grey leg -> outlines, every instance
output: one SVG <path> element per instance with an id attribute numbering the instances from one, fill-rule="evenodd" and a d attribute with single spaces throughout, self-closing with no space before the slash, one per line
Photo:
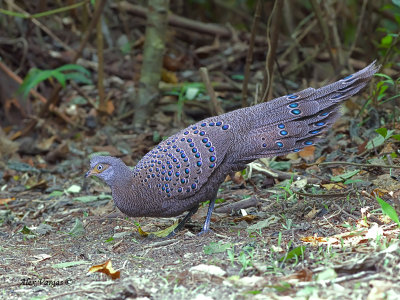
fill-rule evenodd
<path id="1" fill-rule="evenodd" d="M 214 206 L 215 205 L 216 197 L 214 197 L 213 200 L 210 200 L 209 206 L 205 222 L 201 231 L 199 234 L 200 235 L 206 233 L 210 231 L 209 226 L 210 228 L 210 221 Z"/>
<path id="2" fill-rule="evenodd" d="M 173 231 L 169 234 L 168 234 L 167 238 L 171 238 L 171 237 L 175 236 L 175 234 L 183 228 L 186 222 L 190 219 L 192 215 L 196 213 L 199 207 L 200 206 L 195 206 L 197 207 L 192 208 L 184 218 Z"/>

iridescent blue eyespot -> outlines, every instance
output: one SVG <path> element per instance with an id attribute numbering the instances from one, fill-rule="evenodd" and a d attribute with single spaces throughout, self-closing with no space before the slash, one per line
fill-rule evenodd
<path id="1" fill-rule="evenodd" d="M 297 115 L 298 115 L 302 112 L 298 109 L 293 109 L 295 110 L 291 110 L 291 113 Z"/>
<path id="2" fill-rule="evenodd" d="M 314 143 L 311 141 L 305 141 L 304 144 L 307 145 L 311 145 Z"/>
<path id="3" fill-rule="evenodd" d="M 353 77 L 353 75 L 350 75 L 346 77 L 341 80 L 347 80 Z"/>
<path id="4" fill-rule="evenodd" d="M 328 112 L 323 112 L 325 113 L 320 114 L 320 116 L 325 116 L 329 114 Z"/>
<path id="5" fill-rule="evenodd" d="M 321 130 L 320 129 L 317 129 L 312 131 L 308 132 L 311 134 L 316 134 L 320 132 Z"/>
<path id="6" fill-rule="evenodd" d="M 278 128 L 282 129 L 286 127 L 285 126 L 284 124 L 280 124 L 279 123 Z"/>
<path id="7" fill-rule="evenodd" d="M 172 148 L 176 148 L 178 146 L 174 145 L 173 144 Z"/>
<path id="8" fill-rule="evenodd" d="M 205 127 L 206 125 L 206 123 L 202 123 L 201 126 L 201 127 Z"/>
<path id="9" fill-rule="evenodd" d="M 167 142 L 167 145 L 170 145 L 171 143 L 172 142 Z"/>
<path id="10" fill-rule="evenodd" d="M 187 167 L 185 170 L 186 175 L 187 173 L 188 175 L 190 171 Z"/>
<path id="11" fill-rule="evenodd" d="M 200 153 L 196 153 L 195 156 L 197 158 L 201 157 L 200 156 Z"/>
<path id="12" fill-rule="evenodd" d="M 171 176 L 172 176 L 172 171 L 168 171 L 168 175 Z"/>
<path id="13" fill-rule="evenodd" d="M 289 104 L 290 109 L 291 108 L 295 108 L 298 107 L 298 103 L 293 103 Z"/>
<path id="14" fill-rule="evenodd" d="M 199 168 L 202 164 L 202 162 L 201 161 L 197 161 L 197 163 L 196 163 Z"/>
<path id="15" fill-rule="evenodd" d="M 286 135 L 289 133 L 285 130 L 281 130 L 280 133 L 280 134 L 285 136 Z"/>
<path id="16" fill-rule="evenodd" d="M 183 161 L 185 162 L 189 161 L 188 160 L 187 156 L 186 159 L 185 157 Z"/>
<path id="17" fill-rule="evenodd" d="M 182 192 L 182 188 L 178 188 L 178 192 Z"/>
<path id="18" fill-rule="evenodd" d="M 194 147 L 194 143 L 190 143 L 189 145 L 190 147 Z"/>
<path id="19" fill-rule="evenodd" d="M 294 99 L 298 98 L 298 95 L 291 94 L 286 97 L 289 99 Z"/>
<path id="20" fill-rule="evenodd" d="M 210 122 L 209 125 L 210 126 L 214 126 L 216 124 L 214 122 Z"/>
<path id="21" fill-rule="evenodd" d="M 179 163 L 176 167 L 176 168 L 180 168 L 181 165 Z"/>
<path id="22" fill-rule="evenodd" d="M 191 143 L 189 142 L 192 142 L 192 140 L 193 139 L 189 138 L 188 137 L 187 142 Z"/>
<path id="23" fill-rule="evenodd" d="M 196 184 L 194 183 L 191 185 L 192 189 L 195 189 L 196 188 Z"/>
<path id="24" fill-rule="evenodd" d="M 210 158 L 210 162 L 214 162 L 216 159 L 216 157 L 215 156 L 211 156 Z"/>
<path id="25" fill-rule="evenodd" d="M 265 148 L 266 146 L 267 148 L 267 143 L 266 145 L 265 143 L 261 146 Z"/>
<path id="26" fill-rule="evenodd" d="M 203 143 L 207 143 L 208 141 L 208 139 L 207 138 L 203 138 L 202 141 Z"/>
<path id="27" fill-rule="evenodd" d="M 196 147 L 195 149 L 194 147 L 192 150 L 193 153 L 196 153 L 197 151 Z"/>
<path id="28" fill-rule="evenodd" d="M 218 126 L 222 125 L 222 122 L 218 121 L 217 123 L 216 121 L 216 126 Z"/>
<path id="29" fill-rule="evenodd" d="M 178 148 L 177 147 L 176 152 L 180 152 L 180 149 Z"/>
<path id="30" fill-rule="evenodd" d="M 162 190 L 165 191 L 165 187 L 163 185 Z"/>
<path id="31" fill-rule="evenodd" d="M 276 142 L 276 145 L 279 147 L 283 147 L 283 143 L 281 142 Z"/>
<path id="32" fill-rule="evenodd" d="M 177 162 L 177 159 L 175 158 L 173 158 L 173 162 Z"/>
<path id="33" fill-rule="evenodd" d="M 177 172 L 175 174 L 178 178 L 180 174 L 180 172 Z"/>
<path id="34" fill-rule="evenodd" d="M 211 168 L 215 167 L 215 164 L 213 163 L 209 165 L 209 168 Z"/>
<path id="35" fill-rule="evenodd" d="M 205 144 L 206 147 L 210 147 L 211 145 L 211 143 L 209 142 Z"/>
<path id="36" fill-rule="evenodd" d="M 200 131 L 196 130 L 195 129 L 194 134 L 196 134 Z"/>
<path id="37" fill-rule="evenodd" d="M 183 184 L 186 182 L 184 178 L 182 178 L 181 181 L 182 185 Z"/>
<path id="38" fill-rule="evenodd" d="M 211 147 L 209 150 L 209 152 L 214 152 L 214 147 Z"/>
<path id="39" fill-rule="evenodd" d="M 301 150 L 299 149 L 294 149 L 293 152 L 299 152 Z"/>
<path id="40" fill-rule="evenodd" d="M 196 130 L 197 128 L 195 125 L 193 128 L 192 126 L 192 130 Z"/>
<path id="41" fill-rule="evenodd" d="M 171 169 L 174 167 L 171 165 L 169 165 L 168 168 Z"/>
<path id="42" fill-rule="evenodd" d="M 325 125 L 325 122 L 321 122 L 323 121 L 317 123 L 314 125 L 318 126 L 322 126 Z"/>
<path id="43" fill-rule="evenodd" d="M 184 135 L 188 135 L 189 133 L 190 132 L 186 131 L 185 130 Z"/>
<path id="44" fill-rule="evenodd" d="M 204 130 L 203 132 L 202 130 L 200 133 L 200 136 L 204 136 L 205 134 Z"/>
<path id="45" fill-rule="evenodd" d="M 224 125 L 221 127 L 223 130 L 227 130 L 229 127 L 229 125 Z"/>

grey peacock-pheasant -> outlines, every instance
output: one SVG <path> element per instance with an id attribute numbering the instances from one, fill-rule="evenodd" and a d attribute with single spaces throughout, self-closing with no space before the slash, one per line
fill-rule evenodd
<path id="1" fill-rule="evenodd" d="M 107 156 L 95 156 L 91 158 L 89 170 L 85 176 L 94 175 L 104 180 L 111 188 L 113 198 L 117 207 L 124 213 L 130 216 L 167 217 L 176 216 L 185 211 L 190 211 L 174 231 L 181 229 L 186 221 L 196 212 L 201 202 L 210 200 L 208 212 L 201 233 L 208 232 L 210 225 L 210 220 L 219 187 L 229 173 L 244 169 L 248 163 L 258 158 L 282 155 L 287 153 L 300 151 L 305 146 L 314 144 L 320 137 L 320 135 L 330 127 L 340 115 L 340 103 L 360 91 L 367 84 L 380 67 L 374 62 L 365 68 L 336 82 L 317 89 L 311 88 L 250 107 L 240 109 L 218 116 L 208 118 L 184 129 L 160 143 L 143 157 L 132 171 L 118 158 Z"/>

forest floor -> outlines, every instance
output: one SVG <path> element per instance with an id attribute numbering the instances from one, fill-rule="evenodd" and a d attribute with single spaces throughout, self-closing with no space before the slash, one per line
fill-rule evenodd
<path id="1" fill-rule="evenodd" d="M 126 218 L 114 207 L 108 188 L 96 181 L 83 179 L 84 170 L 76 168 L 73 174 L 65 176 L 65 172 L 71 172 L 71 166 L 64 165 L 65 171 L 60 168 L 47 173 L 42 177 L 50 187 L 45 193 L 19 186 L 16 175 L 29 172 L 15 172 L 1 198 L 16 197 L 0 211 L 3 225 L 0 232 L 1 274 L 0 290 L 2 298 L 69 299 L 118 299 L 141 297 L 145 299 L 304 299 L 314 298 L 335 299 L 383 299 L 396 299 L 400 291 L 399 279 L 400 255 L 399 228 L 379 210 L 378 202 L 365 191 L 371 190 L 371 181 L 378 190 L 379 178 L 384 179 L 384 185 L 397 184 L 384 170 L 376 174 L 364 172 L 353 186 L 309 197 L 286 192 L 295 189 L 294 182 L 305 186 L 304 180 L 281 182 L 280 187 L 266 188 L 272 181 L 260 172 L 253 172 L 251 179 L 236 178 L 236 184 L 229 180 L 222 185 L 218 198 L 225 201 L 218 205 L 212 218 L 211 233 L 198 236 L 207 211 L 207 205 L 203 205 L 181 232 L 171 239 L 140 235 L 135 224 L 139 223 L 144 232 L 156 232 L 173 224 L 179 218 Z M 98 267 L 109 276 L 100 272 L 88 273 L 90 267 L 112 261 L 112 268 Z M 217 212 L 226 205 L 235 205 L 236 209 L 228 213 Z M 317 173 L 310 177 L 318 178 L 325 175 Z M 281 199 L 274 196 L 281 193 L 286 188 Z M 61 186 L 51 182 L 64 182 Z"/>
<path id="2" fill-rule="evenodd" d="M 132 167 L 162 139 L 187 126 L 211 115 L 210 101 L 198 71 L 200 66 L 206 66 L 219 103 L 225 112 L 241 107 L 243 77 L 249 46 L 248 34 L 232 34 L 233 27 L 225 27 L 225 37 L 203 32 L 211 26 L 202 26 L 199 33 L 175 26 L 169 34 L 156 113 L 149 119 L 143 132 L 135 131 L 132 123 L 135 95 L 139 80 L 146 19 L 117 10 L 117 5 L 110 4 L 105 14 L 111 40 L 116 40 L 115 45 L 104 50 L 107 111 L 99 113 L 98 106 L 96 46 L 86 46 L 79 64 L 93 71 L 92 84 L 76 84 L 69 81 L 47 115 L 38 113 L 56 88 L 46 80 L 36 90 L 45 96 L 28 99 L 3 97 L 4 93 L 16 94 L 15 76 L 0 76 L 0 116 L 2 121 L 0 135 L 0 298 L 6 299 L 286 299 L 400 299 L 400 233 L 396 211 L 400 212 L 400 176 L 399 141 L 391 136 L 400 132 L 396 111 L 396 85 L 382 87 L 379 101 L 370 97 L 378 79 L 373 79 L 370 85 L 343 105 L 343 114 L 321 142 L 298 153 L 252 163 L 246 171 L 226 180 L 220 187 L 217 204 L 211 220 L 211 233 L 198 236 L 209 206 L 205 203 L 177 235 L 168 239 L 153 234 L 169 227 L 181 218 L 128 218 L 116 209 L 108 187 L 100 182 L 84 176 L 89 166 L 89 153 L 104 152 L 121 158 Z M 275 97 L 311 86 L 316 88 L 364 67 L 373 60 L 351 59 L 341 74 L 333 70 L 317 20 L 302 6 L 294 12 L 298 22 L 305 25 L 304 34 L 287 37 L 280 32 L 272 88 Z M 15 38 L 1 44 L 0 57 L 13 70 L 22 68 L 26 74 L 31 65 L 46 70 L 71 63 L 70 47 L 77 49 L 82 38 L 80 16 L 71 13 L 73 25 L 62 18 L 49 16 L 40 20 L 54 33 L 48 36 L 34 27 L 26 26 L 28 34 L 16 32 L 16 36 L 26 37 L 29 50 L 22 48 Z M 263 80 L 267 50 L 265 27 L 254 49 L 247 101 L 249 105 Z M 357 44 L 357 57 L 372 57 L 367 48 Z M 399 73 L 395 63 L 385 72 L 391 76 Z M 372 37 L 377 31 L 368 35 L 368 43 L 377 43 L 382 37 Z M 25 28 L 19 23 L 9 27 L 9 31 Z M 32 119 L 35 125 L 21 132 Z M 370 9 L 376 15 L 381 9 Z M 359 28 L 379 28 L 372 25 Z M 200 10 L 192 9 L 193 16 Z"/>

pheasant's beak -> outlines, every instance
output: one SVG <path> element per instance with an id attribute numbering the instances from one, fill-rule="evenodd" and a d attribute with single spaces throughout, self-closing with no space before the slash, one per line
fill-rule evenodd
<path id="1" fill-rule="evenodd" d="M 88 177 L 92 175 L 97 175 L 91 171 L 93 170 L 90 170 L 86 172 L 85 177 Z"/>

